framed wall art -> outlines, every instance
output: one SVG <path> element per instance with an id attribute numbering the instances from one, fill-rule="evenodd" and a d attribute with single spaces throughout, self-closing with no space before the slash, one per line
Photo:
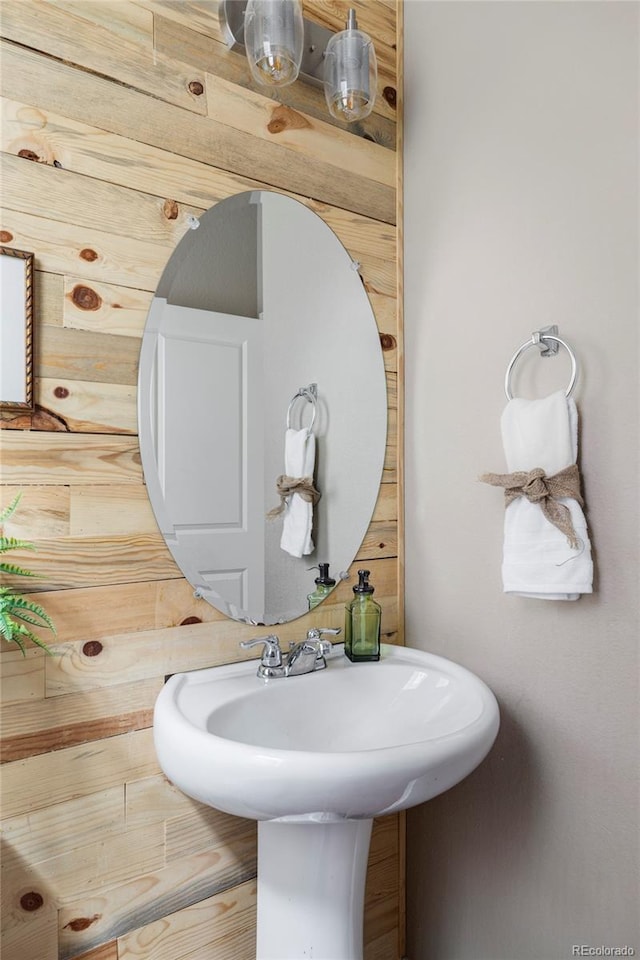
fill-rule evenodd
<path id="1" fill-rule="evenodd" d="M 33 325 L 34 321 L 33 298 L 33 281 L 34 253 L 1 246 L 0 251 L 0 409 L 32 411 L 34 407 L 33 357 Z"/>

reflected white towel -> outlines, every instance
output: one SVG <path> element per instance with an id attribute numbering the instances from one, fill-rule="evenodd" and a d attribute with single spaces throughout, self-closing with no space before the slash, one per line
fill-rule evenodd
<path id="1" fill-rule="evenodd" d="M 593 566 L 586 522 L 581 506 L 572 498 L 562 498 L 561 502 L 568 507 L 580 545 L 577 550 L 570 548 L 565 535 L 545 517 L 539 505 L 519 496 L 505 509 L 503 565 L 502 569 L 504 592 L 521 596 L 557 600 L 577 600 L 582 593 L 592 593 Z M 502 440 L 509 472 L 528 471 L 540 466 L 549 477 L 577 461 L 577 439 L 578 417 L 575 402 L 561 390 L 545 398 L 536 400 L 514 398 L 508 402 L 501 419 Z"/>
<path id="2" fill-rule="evenodd" d="M 299 494 L 295 493 L 289 497 L 285 508 L 280 547 L 294 557 L 299 557 L 312 553 L 314 549 L 312 538 L 313 504 L 302 499 Z M 315 463 L 315 435 L 306 428 L 298 430 L 288 428 L 285 434 L 285 472 L 287 476 L 299 478 L 308 477 L 313 478 Z"/>

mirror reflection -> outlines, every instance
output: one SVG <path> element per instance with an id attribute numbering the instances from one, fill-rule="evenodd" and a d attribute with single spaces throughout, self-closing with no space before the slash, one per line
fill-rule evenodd
<path id="1" fill-rule="evenodd" d="M 0 245 L 0 409 L 30 411 L 34 409 L 33 390 L 33 288 L 34 254 Z"/>
<path id="2" fill-rule="evenodd" d="M 198 593 L 233 619 L 272 625 L 296 618 L 323 600 L 353 561 L 370 522 L 376 502 L 384 459 L 387 415 L 386 382 L 377 326 L 355 263 L 325 222 L 300 202 L 276 193 L 254 191 L 231 197 L 208 210 L 178 244 L 165 269 L 150 308 L 141 349 L 139 385 L 140 444 L 146 483 L 157 522 L 179 567 Z"/>

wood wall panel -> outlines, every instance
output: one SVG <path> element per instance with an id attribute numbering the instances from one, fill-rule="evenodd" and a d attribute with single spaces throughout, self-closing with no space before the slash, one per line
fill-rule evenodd
<path id="1" fill-rule="evenodd" d="M 76 960 L 119 960 L 118 955 L 118 945 L 116 940 L 109 943 L 105 943 L 78 956 Z"/>
<path id="2" fill-rule="evenodd" d="M 212 144 L 215 143 L 215 166 L 251 178 L 259 169 L 262 182 L 331 203 L 391 223 L 395 222 L 395 190 L 345 169 L 337 177 L 333 167 L 308 155 L 302 165 L 295 153 L 284 146 L 253 137 L 250 133 L 232 128 L 130 87 L 112 83 L 108 79 L 47 58 L 30 50 L 15 47 L 5 42 L 2 46 L 3 76 L 3 95 L 18 101 L 26 99 L 23 95 L 26 88 L 32 89 L 31 105 L 65 115 L 75 120 L 92 123 L 111 132 L 137 139 L 144 143 L 208 163 L 212 161 Z M 76 90 L 72 99 L 63 92 L 71 86 Z M 197 81 L 204 84 L 203 75 Z"/>
<path id="3" fill-rule="evenodd" d="M 118 943 L 120 960 L 136 960 L 141 954 L 141 945 L 148 960 L 194 960 L 198 957 L 208 960 L 213 956 L 218 960 L 252 960 L 255 956 L 255 917 L 256 885 L 251 881 L 234 888 L 231 896 L 227 893 L 219 894 L 176 912 L 161 922 L 153 922 L 121 938 Z"/>
<path id="4" fill-rule="evenodd" d="M 103 281 L 152 292 L 171 253 L 171 248 L 158 243 L 108 233 L 100 229 L 55 221 L 6 208 L 2 210 L 1 232 L 6 244 L 22 249 L 38 250 L 37 264 L 41 270 L 62 275 L 71 272 L 84 279 Z"/>
<path id="5" fill-rule="evenodd" d="M 133 88 L 153 94 L 161 100 L 198 113 L 206 113 L 206 100 L 189 89 L 189 84 L 203 78 L 200 74 L 180 67 L 177 62 L 159 61 L 153 55 L 153 15 L 134 4 L 105 0 L 100 3 L 84 2 L 57 3 L 53 0 L 30 2 L 33 12 L 27 17 L 25 0 L 4 0 L 2 8 L 2 36 L 31 49 L 43 51 L 52 56 Z"/>
<path id="6" fill-rule="evenodd" d="M 334 168 L 334 176 L 339 177 L 347 164 L 361 176 L 391 187 L 395 180 L 395 154 L 388 150 L 381 150 L 378 144 L 365 140 L 355 156 L 352 147 L 353 138 L 350 133 L 334 127 L 322 120 L 309 118 L 262 95 L 239 87 L 217 76 L 207 73 L 207 117 L 269 143 L 276 143 L 303 157 L 318 158 Z"/>
<path id="7" fill-rule="evenodd" d="M 44 324 L 40 327 L 37 346 L 39 357 L 39 370 L 42 380 L 82 380 L 101 383 L 133 386 L 137 381 L 139 342 L 128 336 L 120 336 L 77 329 L 72 331 L 58 326 Z"/>
<path id="8" fill-rule="evenodd" d="M 153 749 L 151 729 L 140 731 L 98 741 L 86 747 L 74 746 L 55 751 L 42 753 L 24 760 L 13 761 L 3 765 L 2 781 L 3 817 L 13 817 L 82 796 L 86 796 L 139 777 L 155 775 L 160 772 Z"/>
<path id="9" fill-rule="evenodd" d="M 112 336 L 128 337 L 138 342 L 142 336 L 152 296 L 151 292 L 136 290 L 108 283 L 93 282 L 89 288 L 79 277 L 63 277 L 64 295 L 62 325 L 67 328 L 97 332 Z M 139 350 L 139 341 L 133 349 Z"/>
<path id="10" fill-rule="evenodd" d="M 341 626 L 356 569 L 366 561 L 382 605 L 384 640 L 402 643 L 403 631 L 399 578 L 400 488 L 398 410 L 402 352 L 396 211 L 399 74 L 396 69 L 396 8 L 394 0 L 304 0 L 305 15 L 334 29 L 341 28 L 349 5 L 356 6 L 361 27 L 373 36 L 380 64 L 379 97 L 371 118 L 349 127 L 328 117 L 321 92 L 298 82 L 275 100 L 254 87 L 242 56 L 225 47 L 214 3 L 204 0 L 5 0 L 2 4 L 0 148 L 3 187 L 0 232 L 3 244 L 36 252 L 36 412 L 1 413 L 0 503 L 23 491 L 20 511 L 6 526 L 6 533 L 35 541 L 38 550 L 15 555 L 43 577 L 28 583 L 29 596 L 44 604 L 58 628 L 51 657 L 29 644 L 25 656 L 0 641 L 2 749 L 2 960 L 253 960 L 255 953 L 256 824 L 203 807 L 174 788 L 159 770 L 152 744 L 152 706 L 167 674 L 247 659 L 238 642 L 255 635 L 256 627 L 233 623 L 193 594 L 161 540 L 146 493 L 137 439 L 136 388 L 139 347 L 150 299 L 172 250 L 188 227 L 187 218 L 240 191 L 271 188 L 300 200 L 325 219 L 357 263 L 378 324 L 387 377 L 388 435 L 381 489 L 374 516 L 347 581 L 316 611 L 278 630 L 285 644 L 313 625 Z M 393 816 L 374 823 L 367 888 L 365 960 L 399 960 L 402 951 L 403 817 Z"/>
<path id="11" fill-rule="evenodd" d="M 30 703 L 19 702 L 3 705 L 0 714 L 3 735 L 0 745 L 1 762 L 37 755 L 44 751 L 111 737 L 121 733 L 148 728 L 152 721 L 153 706 L 163 683 L 162 677 L 155 677 L 103 688 L 86 693 L 76 692 L 60 697 L 49 697 Z"/>
<path id="12" fill-rule="evenodd" d="M 69 643 L 80 641 L 91 644 L 91 654 L 95 657 L 98 651 L 98 643 L 103 637 L 124 634 L 134 634 L 139 631 L 181 627 L 196 623 L 223 620 L 223 615 L 203 600 L 194 598 L 193 589 L 184 579 L 174 580 L 157 580 L 140 583 L 125 583 L 114 586 L 93 586 L 89 588 L 48 592 L 46 597 L 34 597 L 46 602 L 46 606 L 56 624 L 60 642 Z M 50 659 L 46 659 L 48 664 L 55 663 Z M 33 596 L 27 592 L 28 599 Z"/>
<path id="13" fill-rule="evenodd" d="M 16 155 L 27 150 L 37 162 L 58 163 L 66 170 L 177 201 L 207 208 L 217 201 L 235 193 L 258 188 L 262 185 L 258 180 L 242 177 L 186 156 L 182 156 L 123 135 L 108 132 L 92 123 L 73 120 L 41 105 L 36 107 L 4 97 L 2 114 L 2 150 Z"/>
<path id="14" fill-rule="evenodd" d="M 43 325 L 53 325 L 61 326 L 63 322 L 62 297 L 63 278 L 59 275 L 45 273 L 35 269 L 34 299 L 37 304 L 38 317 Z M 3 109 L 0 101 L 0 126 L 3 118 Z M 36 340 L 36 348 L 38 348 L 38 328 L 35 332 Z M 3 242 L 9 243 L 8 239 Z"/>
<path id="15" fill-rule="evenodd" d="M 125 825 L 124 787 L 120 784 L 96 793 L 65 801 L 28 813 L 6 818 L 3 822 L 3 834 L 5 845 L 3 852 L 3 869 L 21 862 L 35 864 L 63 855 L 69 850 L 71 844 L 83 847 L 87 845 L 98 835 L 104 841 L 112 835 L 123 833 Z"/>
<path id="16" fill-rule="evenodd" d="M 34 162 L 25 163 L 23 158 L 8 154 L 3 156 L 2 174 L 7 206 L 34 216 L 40 216 L 45 202 L 49 220 L 90 227 L 99 224 L 102 231 L 140 240 L 158 242 L 172 249 L 188 228 L 187 216 L 201 214 L 201 208 L 184 205 L 168 206 L 162 198 L 86 176 L 44 163 Z"/>
<path id="17" fill-rule="evenodd" d="M 0 657 L 0 699 L 4 707 L 10 704 L 33 700 L 41 701 L 45 694 L 45 687 L 44 652 L 34 646 L 26 651 L 25 657 L 16 649 L 3 642 L 2 653 Z"/>
<path id="18" fill-rule="evenodd" d="M 2 437 L 2 455 L 1 476 L 3 482 L 24 487 L 31 485 L 103 485 L 129 483 L 142 484 L 142 469 L 137 439 L 112 436 L 84 436 L 65 432 L 52 434 L 26 431 L 6 434 Z M 33 537 L 40 531 L 35 526 L 30 532 Z"/>
<path id="19" fill-rule="evenodd" d="M 3 923 L 1 934 L 3 956 L 9 960 L 58 960 L 58 912 L 54 895 L 42 885 L 36 884 L 37 890 L 33 890 L 34 883 L 28 881 L 18 889 L 12 889 L 10 896 L 4 886 L 2 903 Z M 24 903 L 28 904 L 29 908 L 25 910 Z"/>
<path id="20" fill-rule="evenodd" d="M 116 886 L 106 887 L 98 894 L 80 897 L 76 902 L 63 905 L 58 913 L 60 957 L 72 957 L 83 950 L 131 932 L 152 923 L 164 928 L 173 914 L 218 894 L 224 893 L 224 903 L 231 905 L 239 900 L 239 885 L 256 879 L 256 850 L 255 827 L 237 829 L 232 839 L 219 848 L 210 847 L 171 863 L 161 870 L 145 874 Z M 241 932 L 234 923 L 228 947 L 232 951 Z M 220 924 L 215 922 L 214 935 Z"/>

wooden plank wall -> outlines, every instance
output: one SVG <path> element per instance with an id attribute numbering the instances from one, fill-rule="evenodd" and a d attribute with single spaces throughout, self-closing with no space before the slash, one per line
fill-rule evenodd
<path id="1" fill-rule="evenodd" d="M 21 510 L 5 532 L 35 540 L 39 552 L 14 556 L 43 575 L 39 598 L 56 622 L 58 638 L 53 659 L 31 646 L 25 658 L 5 644 L 2 649 L 2 960 L 54 960 L 81 956 L 87 960 L 247 960 L 255 956 L 255 825 L 200 806 L 172 787 L 158 769 L 151 736 L 152 706 L 166 674 L 241 659 L 238 642 L 256 630 L 230 621 L 192 594 L 157 531 L 143 481 L 137 440 L 136 387 L 138 354 L 147 308 L 163 267 L 192 215 L 237 192 L 257 187 L 284 191 L 309 205 L 330 225 L 359 264 L 382 337 L 388 382 L 389 434 L 383 482 L 376 512 L 354 567 L 366 559 L 382 605 L 385 639 L 402 643 L 398 548 L 399 512 L 398 376 L 402 344 L 398 310 L 396 1 L 392 0 L 305 0 L 305 16 L 340 30 L 348 6 L 356 6 L 361 27 L 374 37 L 380 65 L 379 98 L 371 118 L 350 130 L 330 121 L 321 92 L 299 82 L 272 100 L 251 86 L 243 56 L 226 51 L 213 0 L 5 0 L 0 4 L 2 105 L 2 244 L 36 253 L 36 413 L 2 416 L 2 504 L 23 490 Z M 402 817 L 387 817 L 375 826 L 368 879 L 366 917 L 366 960 L 398 960 L 403 950 Z M 299 637 L 312 624 L 341 625 L 349 584 L 339 587 L 331 604 L 281 629 L 283 641 Z"/>

